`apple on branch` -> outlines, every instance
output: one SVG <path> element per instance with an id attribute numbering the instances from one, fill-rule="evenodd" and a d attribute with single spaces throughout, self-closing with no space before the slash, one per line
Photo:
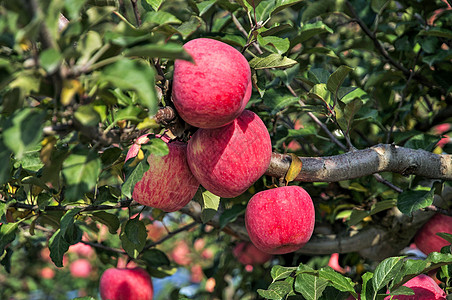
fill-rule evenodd
<path id="1" fill-rule="evenodd" d="M 190 125 L 201 128 L 216 128 L 230 123 L 241 114 L 250 98 L 252 90 L 251 71 L 247 60 L 239 51 L 229 45 L 217 40 L 205 38 L 201 38 L 188 41 L 183 48 L 192 56 L 194 63 L 183 60 L 176 60 L 174 64 L 174 70 L 172 90 L 172 96 L 174 104 L 180 116 Z"/>
<path id="2" fill-rule="evenodd" d="M 305 245 L 310 239 L 314 229 L 315 217 L 314 205 L 310 196 L 304 189 L 298 186 L 285 186 L 259 192 L 252 197 L 248 203 L 245 213 L 245 225 L 251 241 L 257 248 L 264 252 L 272 254 L 283 254 L 296 251 Z"/>
<path id="3" fill-rule="evenodd" d="M 160 209 L 167 212 L 173 212 L 178 210 L 185 206 L 194 196 L 199 186 L 198 182 L 189 169 L 187 162 L 187 144 L 179 141 L 171 141 L 165 136 L 155 138 L 160 138 L 168 144 L 169 154 L 162 157 L 150 154 L 147 159 L 150 168 L 136 184 L 133 191 L 132 198 L 140 204 Z M 138 146 L 132 146 L 129 152 L 132 152 L 128 159 L 140 152 Z M 138 138 L 139 144 L 133 144 L 141 146 L 147 142 L 143 136 Z"/>
<path id="4" fill-rule="evenodd" d="M 198 129 L 189 141 L 187 152 L 187 158 L 189 166 L 193 174 L 202 186 L 214 194 L 221 197 L 228 198 L 236 197 L 244 192 L 265 173 L 270 163 L 272 149 L 270 137 L 267 129 L 261 119 L 254 113 L 246 109 L 240 116 L 231 123 L 222 127 L 213 129 Z"/>
<path id="5" fill-rule="evenodd" d="M 417 248 L 427 255 L 432 252 L 440 252 L 442 247 L 449 245 L 451 244 L 436 234 L 442 232 L 452 234 L 452 217 L 437 213 L 430 220 L 426 222 L 416 234 L 414 241 Z"/>
<path id="6" fill-rule="evenodd" d="M 398 295 L 388 296 L 383 299 L 388 300 L 434 300 L 446 300 L 446 294 L 430 276 L 422 274 L 412 278 L 403 285 L 411 289 L 412 289 L 415 294 L 413 295 Z"/>
<path id="7" fill-rule="evenodd" d="M 99 286 L 101 298 L 104 300 L 151 300 L 153 297 L 153 286 L 151 278 L 147 272 L 141 268 L 137 267 L 132 269 L 124 268 L 111 268 L 106 270 L 101 277 Z"/>

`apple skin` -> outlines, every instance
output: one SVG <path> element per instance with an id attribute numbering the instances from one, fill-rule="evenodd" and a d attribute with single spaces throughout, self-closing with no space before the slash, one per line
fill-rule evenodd
<path id="1" fill-rule="evenodd" d="M 160 209 L 167 212 L 173 212 L 179 210 L 187 204 L 194 196 L 199 186 L 198 182 L 189 169 L 187 162 L 187 144 L 178 141 L 168 142 L 169 153 L 163 157 L 159 157 L 151 154 L 148 156 L 149 170 L 145 172 L 142 179 L 136 184 L 133 191 L 132 198 L 140 204 Z"/>
<path id="2" fill-rule="evenodd" d="M 394 295 L 392 299 L 391 296 L 388 296 L 383 299 L 387 300 L 391 299 L 393 300 L 416 300 L 420 299 L 425 300 L 435 300 L 446 299 L 446 294 L 430 276 L 423 274 L 421 274 L 406 282 L 404 286 L 411 288 L 414 291 L 415 295 Z"/>
<path id="3" fill-rule="evenodd" d="M 240 242 L 235 246 L 233 250 L 233 254 L 238 260 L 238 261 L 244 265 L 256 265 L 263 264 L 271 259 L 273 255 L 263 252 L 255 247 L 252 243 L 248 242 Z"/>
<path id="4" fill-rule="evenodd" d="M 148 273 L 143 269 L 138 267 L 133 269 L 123 268 L 111 268 L 106 270 L 101 277 L 99 286 L 101 298 L 104 300 L 151 300 L 153 297 L 153 287 L 152 280 Z"/>
<path id="5" fill-rule="evenodd" d="M 447 241 L 435 234 L 439 232 L 444 232 L 452 234 L 452 217 L 441 214 L 435 214 L 430 220 L 425 223 L 417 233 L 414 239 L 414 242 L 418 249 L 427 255 L 432 252 L 440 252 L 441 248 L 445 246 L 450 245 Z"/>
<path id="6" fill-rule="evenodd" d="M 84 259 L 77 259 L 71 263 L 69 267 L 71 275 L 76 278 L 86 278 L 90 276 L 92 272 L 92 268 L 91 264 L 88 260 Z"/>
<path id="7" fill-rule="evenodd" d="M 222 127 L 214 129 L 198 129 L 189 141 L 187 151 L 187 158 L 189 166 L 193 174 L 204 188 L 218 196 L 226 198 L 232 198 L 238 196 L 244 192 L 265 173 L 270 163 L 272 149 L 270 137 L 266 127 L 260 118 L 253 112 L 245 110 L 240 116 L 231 123 Z"/>
<path id="8" fill-rule="evenodd" d="M 307 243 L 311 237 L 314 229 L 315 217 L 315 212 L 312 200 L 308 193 L 302 188 L 298 186 L 285 186 L 259 192 L 252 197 L 248 203 L 245 214 L 245 225 L 251 241 L 258 249 L 264 252 L 272 254 L 283 254 L 293 252 L 299 249 Z"/>
<path id="9" fill-rule="evenodd" d="M 174 70 L 172 90 L 172 96 L 174 104 L 180 116 L 190 125 L 201 128 L 218 128 L 231 122 L 241 114 L 250 98 L 252 90 L 251 71 L 247 59 L 237 50 L 224 42 L 206 38 L 199 38 L 189 41 L 184 45 L 184 49 L 193 57 L 195 63 L 183 60 L 176 60 L 174 64 Z"/>

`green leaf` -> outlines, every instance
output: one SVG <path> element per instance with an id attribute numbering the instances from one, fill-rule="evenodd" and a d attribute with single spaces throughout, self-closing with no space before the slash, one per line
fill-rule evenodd
<path id="1" fill-rule="evenodd" d="M 435 148 L 437 143 L 440 139 L 438 136 L 423 133 L 414 136 L 407 141 L 404 145 L 406 147 L 413 149 L 423 149 L 430 152 Z"/>
<path id="2" fill-rule="evenodd" d="M 51 258 L 54 263 L 57 267 L 63 267 L 63 258 L 64 254 L 68 251 L 70 245 L 64 238 L 61 233 L 60 229 L 58 229 L 52 236 L 49 241 L 50 258 Z"/>
<path id="3" fill-rule="evenodd" d="M 6 246 L 15 240 L 16 234 L 16 232 L 18 228 L 18 222 L 14 223 L 5 223 L 1 225 L 0 226 L 0 256 L 2 255 L 4 251 Z"/>
<path id="4" fill-rule="evenodd" d="M 346 277 L 335 271 L 330 267 L 326 267 L 319 270 L 319 277 L 327 280 L 331 282 L 332 286 L 333 286 L 337 289 L 343 292 L 349 292 L 353 294 L 356 294 L 352 280 L 350 278 Z"/>
<path id="5" fill-rule="evenodd" d="M 435 234 L 442 238 L 446 240 L 448 242 L 452 244 L 452 234 L 444 232 L 439 232 Z"/>
<path id="6" fill-rule="evenodd" d="M 175 29 L 183 36 L 181 37 L 185 40 L 186 39 L 195 32 L 202 26 L 204 22 L 200 17 L 196 16 L 191 16 L 189 20 L 185 22 L 184 22 L 178 27 Z"/>
<path id="7" fill-rule="evenodd" d="M 306 300 L 317 300 L 322 294 L 324 290 L 329 283 L 329 281 L 320 277 L 305 273 L 297 275 L 295 282 L 295 291 L 301 293 Z"/>
<path id="8" fill-rule="evenodd" d="M 79 107 L 78 108 L 75 112 L 74 115 L 75 117 L 82 125 L 87 126 L 98 126 L 98 125 L 101 120 L 99 115 L 95 109 L 94 108 L 92 104 L 87 104 L 89 105 L 83 105 Z"/>
<path id="9" fill-rule="evenodd" d="M 257 291 L 260 296 L 271 300 L 278 300 L 282 299 L 288 294 L 292 291 L 292 287 L 288 282 L 282 281 L 279 281 L 271 283 L 267 290 L 258 289 Z"/>
<path id="10" fill-rule="evenodd" d="M 298 62 L 294 60 L 284 56 L 279 55 L 281 54 L 272 53 L 261 57 L 256 57 L 252 59 L 249 63 L 251 68 L 258 70 L 258 69 L 281 68 L 288 68 L 298 63 Z"/>
<path id="11" fill-rule="evenodd" d="M 314 84 L 312 85 L 319 84 L 326 84 L 330 76 L 330 74 L 326 69 L 322 68 L 313 68 L 308 71 L 308 79 Z"/>
<path id="12" fill-rule="evenodd" d="M 214 217 L 217 212 L 219 205 L 220 201 L 220 197 L 215 195 L 212 193 L 206 190 L 207 191 L 202 191 L 202 189 L 199 189 L 194 197 L 200 204 L 202 209 L 201 219 L 203 223 L 207 223 L 209 221 Z"/>
<path id="13" fill-rule="evenodd" d="M 290 42 L 288 38 L 281 38 L 273 36 L 269 36 L 265 37 L 258 35 L 257 39 L 260 45 L 267 49 L 273 52 L 271 47 L 267 47 L 270 46 L 274 47 L 278 54 L 282 55 L 289 50 L 290 44 Z"/>
<path id="14" fill-rule="evenodd" d="M 347 76 L 347 75 L 354 69 L 344 65 L 341 65 L 338 69 L 329 76 L 327 83 L 327 88 L 331 93 L 337 97 L 338 92 L 343 82 Z"/>
<path id="15" fill-rule="evenodd" d="M 10 179 L 11 163 L 11 151 L 4 145 L 2 140 L 0 138 L 0 161 L 2 162 L 0 165 L 0 185 L 1 185 L 6 182 Z"/>
<path id="16" fill-rule="evenodd" d="M 388 5 L 385 3 L 390 2 L 387 0 L 372 0 L 371 3 L 371 7 L 374 12 L 378 14 L 382 8 L 386 5 Z"/>
<path id="17" fill-rule="evenodd" d="M 16 159 L 14 165 L 16 167 L 18 167 L 18 163 L 24 169 L 34 172 L 36 172 L 41 169 L 44 165 L 41 160 L 40 155 L 41 146 L 38 146 L 34 149 L 27 151 L 25 151 L 22 158 L 20 159 Z"/>
<path id="18" fill-rule="evenodd" d="M 311 20 L 311 19 L 322 15 L 335 8 L 335 1 L 331 0 L 319 0 L 309 4 L 307 8 L 303 12 L 301 21 L 304 22 Z"/>
<path id="19" fill-rule="evenodd" d="M 169 150 L 168 145 L 164 141 L 159 138 L 151 138 L 147 144 L 141 146 L 143 150 L 148 150 L 150 154 L 161 157 L 169 154 Z"/>
<path id="20" fill-rule="evenodd" d="M 299 99 L 299 97 L 295 97 L 283 91 L 274 89 L 270 89 L 264 94 L 263 99 L 263 103 L 272 111 L 269 113 L 273 115 L 284 109 L 296 103 L 298 103 Z"/>
<path id="21" fill-rule="evenodd" d="M 273 280 L 274 281 L 286 279 L 288 277 L 295 271 L 297 270 L 297 267 L 286 267 L 278 265 L 276 265 L 272 267 L 271 272 L 271 276 Z"/>
<path id="22" fill-rule="evenodd" d="M 372 283 L 374 288 L 374 293 L 383 288 L 398 274 L 403 265 L 403 257 L 389 257 L 381 262 L 376 268 L 372 279 Z"/>
<path id="23" fill-rule="evenodd" d="M 434 189 L 422 190 L 406 190 L 398 195 L 397 206 L 399 210 L 403 213 L 410 216 L 412 212 L 421 209 L 430 205 L 433 203 L 434 193 Z"/>
<path id="24" fill-rule="evenodd" d="M 149 66 L 137 60 L 122 59 L 104 69 L 100 77 L 103 80 L 109 82 L 114 86 L 126 90 L 133 90 L 137 92 L 139 97 L 138 101 L 144 106 L 149 109 L 149 114 L 154 115 L 157 110 L 157 105 L 158 101 L 155 89 L 155 71 Z"/>
<path id="25" fill-rule="evenodd" d="M 41 139 L 42 135 L 42 129 L 46 115 L 47 114 L 36 109 L 25 108 L 14 113 L 5 123 L 3 132 L 2 132 L 4 144 L 12 151 L 13 151 L 17 159 L 21 159 L 26 151 L 34 149 Z"/>
<path id="26" fill-rule="evenodd" d="M 87 150 L 87 148 L 77 147 L 72 152 L 65 160 L 63 163 L 63 167 L 62 171 L 67 187 L 65 194 L 65 202 L 77 201 L 82 198 L 84 194 L 94 188 L 96 184 L 101 171 L 101 161 L 96 152 Z"/>
<path id="27" fill-rule="evenodd" d="M 62 55 L 56 49 L 50 48 L 51 49 L 47 49 L 42 52 L 41 51 L 40 58 L 39 56 L 41 66 L 45 69 L 47 73 L 52 73 L 56 71 L 60 65 L 62 60 Z"/>
<path id="28" fill-rule="evenodd" d="M 334 31 L 329 27 L 321 21 L 316 21 L 318 22 L 306 24 L 302 27 L 300 32 L 298 36 L 296 37 L 292 43 L 293 44 L 297 43 L 301 43 L 308 40 L 314 36 L 324 33 L 334 33 Z"/>
<path id="29" fill-rule="evenodd" d="M 275 7 L 272 12 L 271 15 L 274 15 L 283 10 L 287 8 L 303 1 L 304 0 L 276 0 L 276 4 Z"/>
<path id="30" fill-rule="evenodd" d="M 6 254 L 3 254 L 3 256 L 0 255 L 2 258 L 0 262 L 0 264 L 4 266 L 5 271 L 10 274 L 11 272 L 11 259 L 14 252 L 14 251 L 9 248 L 6 249 Z"/>
<path id="31" fill-rule="evenodd" d="M 147 3 L 156 11 L 158 11 L 160 7 L 163 2 L 163 0 L 146 0 Z"/>
<path id="32" fill-rule="evenodd" d="M 321 101 L 327 106 L 332 106 L 333 102 L 332 104 L 331 94 L 327 89 L 326 84 L 321 83 L 323 84 L 318 84 L 314 85 L 308 93 L 308 97 L 310 97 Z"/>
<path id="33" fill-rule="evenodd" d="M 421 30 L 419 33 L 419 35 L 429 36 L 442 37 L 440 38 L 452 39 L 452 31 L 444 28 L 434 27 L 436 28 L 431 28 L 427 30 Z"/>
<path id="34" fill-rule="evenodd" d="M 183 22 L 177 18 L 177 17 L 170 13 L 165 11 L 151 11 L 147 13 L 146 13 L 143 19 L 143 25 L 147 26 L 147 24 L 145 23 L 161 25 L 168 24 L 180 24 Z"/>
<path id="35" fill-rule="evenodd" d="M 118 110 L 115 115 L 115 121 L 117 122 L 123 120 L 141 121 L 143 119 L 139 118 L 139 116 L 143 111 L 140 107 L 134 106 L 127 106 L 126 108 Z"/>
<path id="36" fill-rule="evenodd" d="M 403 286 L 398 287 L 396 290 L 392 291 L 391 292 L 389 295 L 415 295 L 414 291 L 408 287 L 401 285 Z"/>
<path id="37" fill-rule="evenodd" d="M 81 210 L 81 208 L 75 208 L 68 211 L 61 217 L 60 224 L 60 229 L 59 229 L 62 236 L 64 237 L 69 230 L 71 230 L 71 228 L 74 224 L 74 218 Z"/>
<path id="38" fill-rule="evenodd" d="M 150 44 L 137 46 L 127 49 L 124 53 L 125 56 L 130 57 L 136 56 L 150 58 L 161 58 L 178 59 L 182 59 L 191 61 L 192 59 L 190 55 L 185 51 L 182 45 L 174 43 L 168 43 L 164 44 Z"/>
<path id="39" fill-rule="evenodd" d="M 122 246 L 129 256 L 133 258 L 137 258 L 140 253 L 144 248 L 147 236 L 146 228 L 143 222 L 137 218 L 135 218 L 127 221 L 124 225 L 121 231 L 120 235 L 120 239 L 122 243 Z"/>
<path id="40" fill-rule="evenodd" d="M 111 234 L 116 234 L 118 229 L 119 229 L 120 223 L 118 217 L 115 215 L 110 213 L 99 211 L 101 212 L 96 212 L 92 214 L 92 218 L 96 221 L 97 221 L 107 226 Z"/>
<path id="41" fill-rule="evenodd" d="M 163 266 L 168 266 L 170 265 L 170 261 L 165 253 L 158 249 L 153 248 L 143 251 L 143 252 L 140 257 L 142 259 L 146 262 L 146 265 L 150 267 L 155 268 Z"/>
<path id="42" fill-rule="evenodd" d="M 360 295 L 362 300 L 369 300 L 374 299 L 374 295 L 379 291 L 375 291 L 373 284 L 372 277 L 373 279 L 373 273 L 369 272 L 366 272 L 362 277 L 363 282 L 362 287 L 362 291 Z"/>
<path id="43" fill-rule="evenodd" d="M 132 196 L 133 190 L 137 182 L 141 180 L 146 171 L 149 170 L 149 164 L 147 160 L 148 155 L 148 151 L 144 151 L 145 158 L 138 163 L 135 167 L 130 167 L 130 165 L 135 160 L 130 159 L 126 162 L 124 166 L 125 174 L 125 178 L 124 182 L 121 187 L 122 194 L 130 199 Z"/>
<path id="44" fill-rule="evenodd" d="M 247 206 L 238 204 L 229 209 L 226 209 L 221 213 L 219 222 L 220 226 L 220 229 L 224 228 L 227 224 L 236 220 L 238 216 L 243 215 L 245 211 Z"/>

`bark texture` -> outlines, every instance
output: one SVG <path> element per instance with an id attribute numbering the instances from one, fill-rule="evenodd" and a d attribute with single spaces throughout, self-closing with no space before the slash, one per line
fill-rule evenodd
<path id="1" fill-rule="evenodd" d="M 295 181 L 316 182 L 334 182 L 362 177 L 382 172 L 392 172 L 401 174 L 405 176 L 412 175 L 418 175 L 428 178 L 437 179 L 452 180 L 452 156 L 445 154 L 441 155 L 418 149 L 413 149 L 401 147 L 390 144 L 380 144 L 370 148 L 348 152 L 340 155 L 325 157 L 300 157 L 303 164 L 300 174 L 296 177 Z M 289 168 L 291 161 L 291 156 L 277 153 L 273 153 L 271 162 L 266 174 L 270 176 L 280 178 L 284 176 Z"/>

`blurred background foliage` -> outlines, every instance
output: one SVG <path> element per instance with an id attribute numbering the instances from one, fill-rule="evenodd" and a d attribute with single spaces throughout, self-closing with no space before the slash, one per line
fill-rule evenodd
<path id="1" fill-rule="evenodd" d="M 101 273 L 108 267 L 129 263 L 145 267 L 154 278 L 159 300 L 182 295 L 193 298 L 208 297 L 244 299 L 257 297 L 257 289 L 265 289 L 273 280 L 269 273 L 273 265 L 296 266 L 301 263 L 316 269 L 328 265 L 329 256 L 309 256 L 295 253 L 275 257 L 265 264 L 246 269 L 231 253 L 237 239 L 221 230 L 228 223 L 242 217 L 246 203 L 252 194 L 276 183 L 276 179 L 265 176 L 244 194 L 234 199 L 221 200 L 213 209 L 222 211 L 219 228 L 197 223 L 183 213 L 166 213 L 130 203 L 131 189 L 148 167 L 146 160 L 123 166 L 127 150 L 136 138 L 146 132 L 160 133 L 165 128 L 155 116 L 160 108 L 169 104 L 174 59 L 191 59 L 182 49 L 183 42 L 201 37 L 218 39 L 243 51 L 253 70 L 254 91 L 247 108 L 256 112 L 267 125 L 275 152 L 293 152 L 301 156 L 329 156 L 384 143 L 448 154 L 452 149 L 446 136 L 450 132 L 452 72 L 452 9 L 449 1 L 323 0 L 206 1 L 150 0 L 17 0 L 0 2 L 0 203 L 1 297 L 5 299 L 65 299 L 80 296 L 98 297 L 97 285 Z M 371 176 L 334 183 L 302 183 L 315 200 L 317 215 L 316 234 L 344 232 L 351 227 L 357 230 L 385 220 L 387 211 L 399 205 L 400 193 Z M 438 196 L 449 183 L 387 173 L 381 176 L 407 193 L 419 186 L 434 187 Z M 362 282 L 361 275 L 374 269 L 377 263 L 356 253 L 341 255 L 340 263 L 348 267 L 346 275 L 356 282 Z M 403 211 L 409 213 L 432 203 L 433 193 L 422 193 L 404 203 Z M 69 268 L 78 259 L 87 259 L 91 269 L 87 277 L 76 277 Z M 184 241 L 188 249 L 189 262 L 176 261 L 171 251 Z M 145 148 L 144 154 L 165 155 L 167 146 L 156 141 Z M 89 256 L 68 249 L 74 244 L 91 246 Z M 204 193 L 196 199 L 207 208 L 210 198 Z M 198 265 L 204 271 L 194 280 L 193 275 Z M 201 239 L 205 245 L 197 250 L 195 242 Z M 204 222 L 214 217 L 205 211 Z"/>

